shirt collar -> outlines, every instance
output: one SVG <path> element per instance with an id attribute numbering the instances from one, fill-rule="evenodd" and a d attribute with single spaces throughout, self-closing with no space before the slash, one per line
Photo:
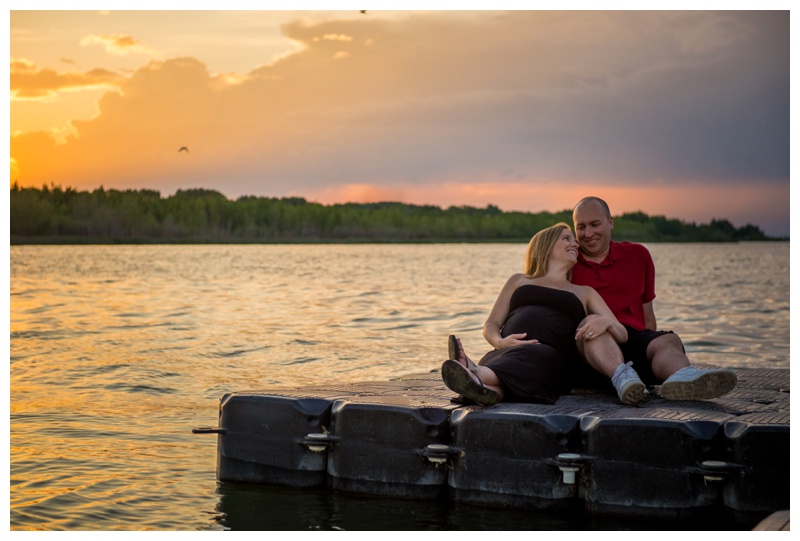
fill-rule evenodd
<path id="1" fill-rule="evenodd" d="M 612 240 L 609 246 L 609 251 L 605 259 L 601 263 L 596 263 L 585 258 L 582 252 L 579 251 L 579 256 L 578 254 L 579 261 L 586 265 L 593 266 L 610 265 L 614 261 L 621 259 L 622 255 L 618 246 L 617 243 Z"/>

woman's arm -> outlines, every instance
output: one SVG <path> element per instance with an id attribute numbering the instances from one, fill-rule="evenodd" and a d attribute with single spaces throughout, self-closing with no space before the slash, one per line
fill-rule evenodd
<path id="1" fill-rule="evenodd" d="M 524 274 L 515 274 L 509 278 L 499 294 L 489 315 L 483 327 L 483 336 L 491 345 L 497 349 L 502 349 L 526 343 L 537 343 L 539 340 L 524 340 L 526 333 L 513 334 L 504 338 L 501 334 L 501 330 L 509 314 L 510 308 L 510 300 L 513 293 L 526 277 Z"/>
<path id="2" fill-rule="evenodd" d="M 578 328 L 576 335 L 576 340 L 583 340 L 595 338 L 605 332 L 609 332 L 618 343 L 625 343 L 628 338 L 627 330 L 616 318 L 613 313 L 599 294 L 592 288 L 587 286 L 588 293 L 587 298 L 587 313 L 599 316 L 594 318 L 589 318 L 583 327 Z"/>

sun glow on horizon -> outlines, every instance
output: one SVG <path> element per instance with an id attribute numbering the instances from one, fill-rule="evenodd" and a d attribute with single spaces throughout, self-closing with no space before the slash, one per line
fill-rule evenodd
<path id="1" fill-rule="evenodd" d="M 713 219 L 727 219 L 740 227 L 749 223 L 756 225 L 757 214 L 753 213 L 750 219 L 740 220 L 732 219 L 722 211 L 714 213 L 707 202 L 717 200 L 723 193 L 729 206 L 743 216 L 748 216 L 748 210 L 767 204 L 781 193 L 779 186 L 770 189 L 769 185 L 755 193 L 747 186 L 697 186 L 693 183 L 635 187 L 615 185 L 609 181 L 577 184 L 552 180 L 543 185 L 535 182 L 462 183 L 446 182 L 418 186 L 407 184 L 388 186 L 352 185 L 330 188 L 317 192 L 308 192 L 304 196 L 307 200 L 324 204 L 395 202 L 418 205 L 432 205 L 444 208 L 452 206 L 469 206 L 479 208 L 493 205 L 507 212 L 558 212 L 572 209 L 579 200 L 589 195 L 595 195 L 607 201 L 614 215 L 637 212 L 695 223 L 708 223 Z M 690 187 L 692 196 L 686 197 Z M 775 217 L 788 220 L 788 216 Z"/>

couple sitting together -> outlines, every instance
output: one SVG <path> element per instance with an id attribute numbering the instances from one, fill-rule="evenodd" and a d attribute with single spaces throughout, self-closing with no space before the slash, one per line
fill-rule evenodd
<path id="1" fill-rule="evenodd" d="M 733 371 L 720 369 L 701 370 L 691 366 L 679 337 L 671 331 L 658 331 L 652 303 L 655 296 L 655 270 L 649 251 L 641 244 L 611 241 L 613 221 L 607 204 L 599 198 L 589 197 L 578 202 L 572 214 L 577 240 L 567 223 L 559 223 L 534 235 L 527 248 L 524 273 L 512 275 L 501 291 L 484 326 L 483 335 L 494 348 L 476 364 L 466 355 L 460 341 L 454 336 L 449 337 L 449 358 L 442 366 L 442 377 L 449 389 L 478 404 L 491 405 L 501 401 L 514 402 L 554 403 L 560 395 L 568 394 L 573 387 L 596 386 L 598 378 L 610 379 L 622 403 L 635 406 L 647 395 L 647 385 L 661 384 L 660 393 L 664 398 L 678 400 L 710 399 L 724 395 L 735 387 L 738 378 Z"/>

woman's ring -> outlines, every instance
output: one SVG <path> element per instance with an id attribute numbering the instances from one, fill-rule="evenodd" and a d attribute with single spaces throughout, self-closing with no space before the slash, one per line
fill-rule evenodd
<path id="1" fill-rule="evenodd" d="M 590 337 L 593 336 L 593 332 L 589 331 L 591 332 L 588 332 L 588 336 Z"/>

